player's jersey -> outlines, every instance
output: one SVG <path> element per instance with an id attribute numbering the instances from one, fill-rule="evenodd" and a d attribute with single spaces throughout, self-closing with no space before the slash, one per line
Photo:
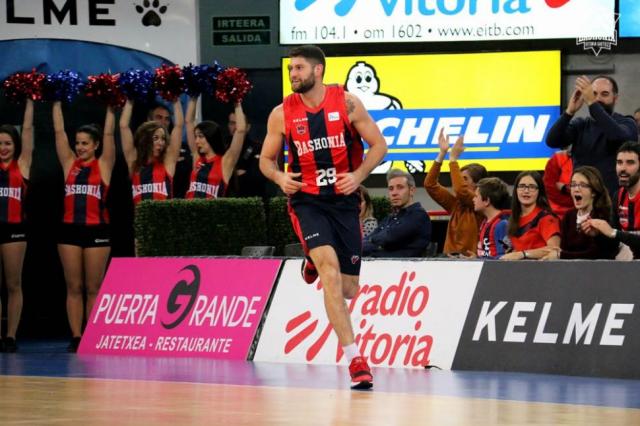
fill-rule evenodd
<path id="1" fill-rule="evenodd" d="M 16 224 L 21 223 L 25 220 L 24 199 L 26 192 L 27 184 L 20 171 L 17 160 L 13 159 L 6 167 L 0 163 L 0 223 L 7 223 Z"/>
<path id="2" fill-rule="evenodd" d="M 70 170 L 65 183 L 64 213 L 63 222 L 68 223 L 84 225 L 100 225 L 109 223 L 109 217 L 106 205 L 108 186 L 103 183 L 100 172 L 99 161 L 95 159 L 84 165 L 81 159 L 76 159 Z"/>
<path id="3" fill-rule="evenodd" d="M 164 165 L 161 161 L 154 161 L 142 167 L 132 175 L 132 192 L 134 204 L 138 204 L 141 200 L 165 200 L 172 197 L 172 177 L 168 174 Z"/>
<path id="4" fill-rule="evenodd" d="M 632 199 L 629 198 L 627 188 L 621 188 L 617 191 L 616 204 L 617 213 L 621 229 L 625 231 L 636 231 L 640 230 L 640 195 L 638 194 Z"/>
<path id="5" fill-rule="evenodd" d="M 289 155 L 289 171 L 296 173 L 300 172 L 302 180 L 306 185 L 301 188 L 302 192 L 317 195 L 332 195 L 341 194 L 335 186 L 338 174 L 351 172 L 358 168 L 362 161 L 364 149 L 360 136 L 350 122 L 346 108 L 344 88 L 338 85 L 327 85 L 325 97 L 321 105 L 314 109 L 307 107 L 299 94 L 294 93 L 285 98 L 283 105 L 285 132 Z"/>
<path id="6" fill-rule="evenodd" d="M 199 157 L 192 172 L 188 191 L 186 195 L 186 199 L 200 198 L 204 198 L 208 199 L 222 197 L 226 194 L 227 184 L 223 179 L 222 164 L 223 156 L 216 155 L 208 160 L 203 157 Z"/>

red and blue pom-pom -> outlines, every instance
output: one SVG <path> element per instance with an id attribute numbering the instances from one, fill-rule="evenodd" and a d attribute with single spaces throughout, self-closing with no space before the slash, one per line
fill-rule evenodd
<path id="1" fill-rule="evenodd" d="M 119 74 L 118 82 L 120 90 L 126 97 L 137 102 L 148 103 L 154 96 L 153 86 L 154 80 L 154 74 L 147 70 L 137 70 L 132 69 Z"/>
<path id="2" fill-rule="evenodd" d="M 155 70 L 154 86 L 158 94 L 164 99 L 170 102 L 174 101 L 184 92 L 184 78 L 180 66 L 176 65 L 171 66 L 166 64 L 164 64 Z"/>
<path id="3" fill-rule="evenodd" d="M 44 74 L 37 72 L 34 70 L 29 73 L 25 72 L 18 72 L 11 75 L 5 80 L 3 84 L 4 94 L 10 102 L 19 103 L 28 98 L 35 101 L 42 99 L 42 83 L 45 78 Z"/>
<path id="4" fill-rule="evenodd" d="M 103 104 L 116 108 L 122 107 L 126 101 L 126 97 L 120 90 L 118 84 L 118 76 L 109 74 L 100 74 L 96 76 L 89 76 L 84 88 L 85 95 L 89 98 L 93 99 Z"/>
<path id="5" fill-rule="evenodd" d="M 221 72 L 219 74 L 217 78 L 215 96 L 220 102 L 240 103 L 253 87 L 247 78 L 246 72 L 238 68 L 232 67 L 234 68 L 228 68 Z"/>
<path id="6" fill-rule="evenodd" d="M 43 99 L 50 101 L 58 101 L 71 102 L 80 92 L 83 86 L 83 83 L 80 79 L 78 73 L 68 70 L 64 70 L 56 73 L 47 75 L 43 81 Z"/>

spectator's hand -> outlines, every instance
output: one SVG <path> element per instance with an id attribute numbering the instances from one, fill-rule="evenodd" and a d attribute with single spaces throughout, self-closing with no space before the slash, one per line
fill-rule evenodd
<path id="1" fill-rule="evenodd" d="M 360 183 L 353 173 L 341 173 L 337 174 L 336 188 L 342 193 L 346 195 L 349 195 L 356 191 L 359 187 Z"/>
<path id="2" fill-rule="evenodd" d="M 580 231 L 589 236 L 594 237 L 600 232 L 595 228 L 591 226 L 591 224 L 590 219 L 586 220 L 580 224 Z"/>
<path id="3" fill-rule="evenodd" d="M 464 151 L 465 150 L 464 143 L 464 135 L 460 135 L 457 139 L 450 151 L 450 161 L 457 161 L 459 157 Z"/>
<path id="4" fill-rule="evenodd" d="M 582 92 L 576 87 L 569 100 L 569 103 L 566 109 L 566 114 L 573 115 L 583 106 L 584 100 L 582 96 Z"/>
<path id="5" fill-rule="evenodd" d="M 596 101 L 595 96 L 593 92 L 592 84 L 591 80 L 587 77 L 583 75 L 577 78 L 575 85 L 576 89 L 582 93 L 582 98 L 589 106 Z"/>
<path id="6" fill-rule="evenodd" d="M 588 227 L 589 231 L 590 230 L 596 231 L 595 232 L 594 236 L 600 233 L 608 237 L 610 237 L 613 231 L 613 229 L 607 221 L 600 219 L 589 219 L 582 224 L 584 231 L 584 227 Z"/>
<path id="7" fill-rule="evenodd" d="M 449 255 L 449 257 L 455 258 L 466 259 L 471 260 L 469 259 L 474 259 L 478 257 L 476 253 L 470 250 L 468 250 L 464 253 L 461 253 L 457 255 Z"/>
<path id="8" fill-rule="evenodd" d="M 555 185 L 558 190 L 562 192 L 563 188 L 565 187 L 565 183 L 560 182 L 556 182 Z"/>
<path id="9" fill-rule="evenodd" d="M 446 154 L 448 151 L 450 147 L 449 142 L 449 135 L 445 135 L 444 132 L 444 127 L 442 127 L 439 134 L 438 139 L 438 143 L 441 155 L 442 154 Z"/>
<path id="10" fill-rule="evenodd" d="M 301 173 L 280 172 L 277 176 L 276 182 L 282 191 L 287 195 L 292 195 L 299 191 L 302 187 L 306 186 L 306 184 L 295 179 L 300 177 Z"/>
<path id="11" fill-rule="evenodd" d="M 503 255 L 498 259 L 502 260 L 520 260 L 524 259 L 523 254 L 521 251 L 516 251 L 514 252 L 510 252 Z"/>
<path id="12" fill-rule="evenodd" d="M 545 254 L 539 259 L 542 260 L 556 260 L 560 258 L 560 248 L 554 247 L 546 247 L 546 254 Z"/>

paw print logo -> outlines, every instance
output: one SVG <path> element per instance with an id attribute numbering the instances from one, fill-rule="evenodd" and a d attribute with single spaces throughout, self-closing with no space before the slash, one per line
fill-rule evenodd
<path id="1" fill-rule="evenodd" d="M 145 26 L 160 26 L 162 22 L 160 15 L 165 14 L 168 8 L 167 5 L 161 5 L 159 0 L 144 0 L 142 5 L 138 4 L 135 5 L 136 10 L 139 14 L 143 15 L 142 20 L 142 24 Z"/>

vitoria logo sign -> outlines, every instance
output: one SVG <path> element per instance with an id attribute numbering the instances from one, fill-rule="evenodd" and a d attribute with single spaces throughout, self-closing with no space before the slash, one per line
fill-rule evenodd
<path id="1" fill-rule="evenodd" d="M 282 0 L 280 4 L 280 37 L 284 44 L 315 43 L 349 43 L 372 42 L 486 40 L 594 37 L 604 37 L 613 35 L 614 26 L 608 18 L 613 17 L 615 0 L 434 0 L 323 0 Z"/>

